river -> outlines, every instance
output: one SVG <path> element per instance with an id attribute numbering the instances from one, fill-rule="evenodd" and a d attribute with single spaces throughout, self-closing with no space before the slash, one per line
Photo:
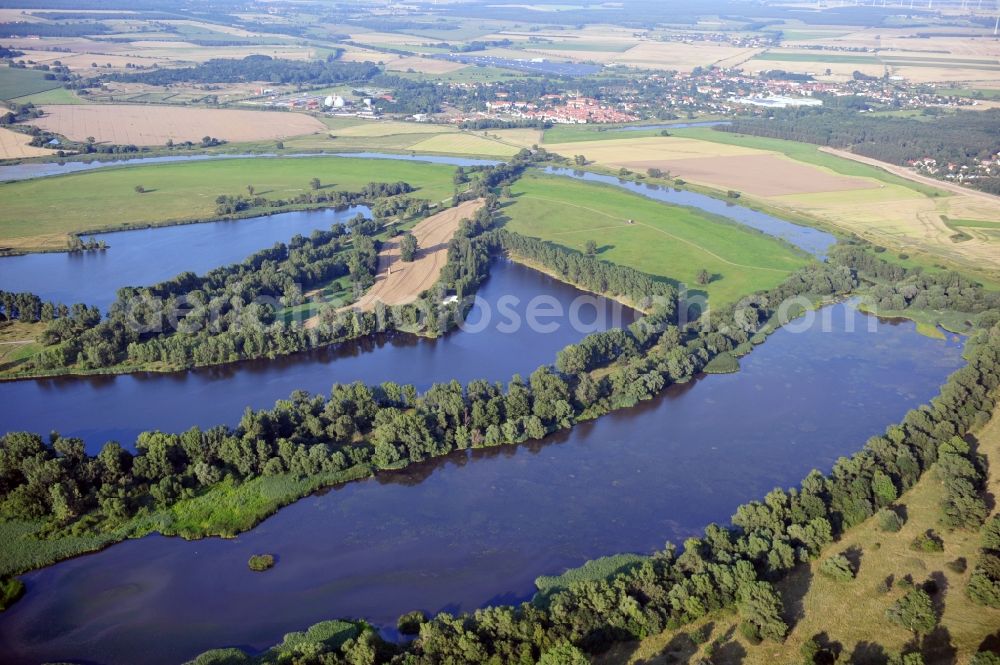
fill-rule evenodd
<path id="1" fill-rule="evenodd" d="M 795 484 L 814 467 L 828 470 L 839 456 L 851 454 L 910 408 L 930 400 L 950 372 L 962 365 L 960 339 L 936 340 L 916 334 L 913 323 L 878 323 L 843 302 L 779 331 L 742 361 L 739 374 L 709 376 L 668 390 L 658 399 L 580 426 L 536 444 L 463 453 L 301 500 L 234 540 L 211 539 L 192 542 L 153 535 L 25 575 L 28 595 L 0 617 L 0 652 L 10 664 L 72 659 L 109 665 L 177 663 L 208 648 L 233 645 L 259 650 L 280 640 L 282 634 L 330 617 L 364 617 L 385 628 L 406 610 L 465 611 L 487 604 L 528 599 L 536 575 L 555 574 L 590 558 L 623 551 L 646 553 L 694 534 L 711 521 L 726 521 L 737 505 L 777 487 Z M 467 360 L 480 367 L 449 363 L 454 373 L 487 374 L 497 355 L 510 364 L 513 355 L 486 352 Z M 277 567 L 263 575 L 247 570 L 247 557 L 260 551 L 277 554 Z M 175 406 L 152 400 L 138 420 L 144 423 Z M 187 393 L 182 377 L 170 395 Z M 135 406 L 127 404 L 114 413 L 126 417 Z"/>
<path id="2" fill-rule="evenodd" d="M 460 166 L 482 166 L 499 164 L 498 160 L 412 153 L 403 155 L 383 153 L 321 153 L 313 153 L 275 154 L 277 153 L 171 155 L 152 157 L 144 157 L 38 162 L 29 162 L 0 166 L 0 183 L 63 175 L 110 168 L 181 162 L 248 158 L 261 159 L 281 157 L 288 158 L 352 157 L 398 159 L 405 161 L 419 161 Z"/>

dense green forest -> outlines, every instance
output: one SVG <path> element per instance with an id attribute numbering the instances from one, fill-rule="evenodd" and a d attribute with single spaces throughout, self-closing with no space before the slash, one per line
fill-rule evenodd
<path id="1" fill-rule="evenodd" d="M 108 75 L 110 79 L 115 80 L 161 86 L 176 83 L 229 83 L 251 81 L 263 81 L 284 84 L 333 85 L 348 82 L 365 82 L 380 73 L 379 67 L 371 63 L 338 62 L 333 55 L 325 60 L 305 62 L 273 58 L 265 55 L 252 55 L 241 59 L 214 59 L 193 67 L 162 69 L 137 73 L 120 73 Z"/>
<path id="2" fill-rule="evenodd" d="M 59 24 L 32 22 L 8 22 L 0 24 L 0 36 L 7 37 L 28 37 L 32 36 L 47 37 L 80 37 L 90 35 L 99 35 L 108 33 L 112 31 L 108 25 L 96 22 L 60 23 Z"/>
<path id="3" fill-rule="evenodd" d="M 982 160 L 994 160 L 1000 151 L 1000 110 L 969 111 L 940 116 L 931 120 L 878 117 L 849 111 L 809 110 L 772 110 L 774 120 L 759 118 L 735 119 L 729 126 L 717 126 L 716 130 L 793 140 L 846 149 L 861 155 L 900 165 L 929 157 L 936 160 L 942 168 L 951 163 L 960 166 L 978 166 Z M 1000 177 L 994 169 L 994 176 L 969 180 L 966 184 L 993 193 L 1000 193 Z"/>

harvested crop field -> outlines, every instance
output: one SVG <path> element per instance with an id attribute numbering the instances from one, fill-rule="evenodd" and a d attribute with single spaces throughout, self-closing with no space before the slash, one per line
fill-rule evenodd
<path id="1" fill-rule="evenodd" d="M 386 241 L 380 250 L 378 272 L 375 283 L 351 308 L 371 311 L 379 301 L 387 305 L 405 304 L 416 300 L 420 293 L 430 288 L 436 283 L 447 260 L 448 243 L 454 235 L 463 219 L 470 219 L 483 204 L 482 200 L 464 202 L 421 221 L 411 231 L 416 238 L 419 247 L 415 261 L 403 263 L 399 256 L 399 237 Z"/>
<path id="2" fill-rule="evenodd" d="M 868 179 L 843 176 L 816 168 L 778 155 L 762 154 L 718 157 L 632 161 L 619 163 L 624 167 L 641 171 L 651 168 L 658 168 L 684 180 L 766 197 L 808 193 L 845 191 L 877 188 L 878 184 Z"/>
<path id="3" fill-rule="evenodd" d="M 45 156 L 55 154 L 50 150 L 28 145 L 31 139 L 30 136 L 9 130 L 5 128 L 0 128 L 0 159 L 12 159 Z"/>
<path id="4" fill-rule="evenodd" d="M 278 139 L 321 131 L 326 128 L 319 120 L 305 114 L 128 105 L 79 105 L 75 106 L 43 106 L 45 115 L 31 123 L 43 129 L 57 133 L 79 142 L 91 137 L 101 143 L 144 145 L 162 145 L 169 141 L 199 141 L 206 135 L 232 142 Z"/>

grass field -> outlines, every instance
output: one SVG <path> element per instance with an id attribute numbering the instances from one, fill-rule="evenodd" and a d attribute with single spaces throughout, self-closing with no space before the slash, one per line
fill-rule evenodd
<path id="1" fill-rule="evenodd" d="M 414 162 L 317 157 L 313 158 L 240 159 L 127 167 L 0 185 L 0 246 L 20 248 L 64 248 L 68 233 L 97 228 L 164 224 L 172 222 L 202 220 L 215 217 L 215 198 L 222 194 L 245 194 L 247 185 L 253 185 L 258 195 L 268 199 L 287 198 L 309 190 L 309 180 L 316 176 L 325 184 L 341 190 L 357 190 L 369 182 L 406 181 L 419 189 L 413 196 L 438 201 L 452 195 L 454 167 Z M 140 195 L 134 191 L 141 184 L 147 192 Z"/>
<path id="2" fill-rule="evenodd" d="M 601 260 L 629 266 L 674 282 L 684 282 L 693 290 L 705 290 L 716 304 L 731 302 L 748 293 L 777 285 L 792 271 L 809 261 L 787 247 L 763 235 L 747 231 L 738 226 L 715 220 L 690 209 L 668 206 L 608 186 L 531 173 L 518 181 L 513 188 L 516 200 L 502 211 L 510 219 L 505 224 L 511 231 L 548 240 L 583 251 L 588 240 L 596 241 Z M 710 284 L 698 287 L 695 277 L 702 268 L 715 276 Z"/>
<path id="3" fill-rule="evenodd" d="M 940 88 L 936 91 L 943 95 L 948 95 L 976 99 L 1000 101 L 1000 89 L 984 89 L 962 88 Z"/>
<path id="4" fill-rule="evenodd" d="M 875 55 L 851 55 L 819 51 L 809 52 L 788 52 L 768 51 L 754 57 L 753 60 L 785 62 L 820 62 L 862 64 L 877 64 L 881 61 Z"/>
<path id="5" fill-rule="evenodd" d="M 693 629 L 705 625 L 711 633 L 708 642 L 721 637 L 726 646 L 717 650 L 710 661 L 716 665 L 769 665 L 775 663 L 801 662 L 800 647 L 804 642 L 823 632 L 828 641 L 838 643 L 848 657 L 867 643 L 881 645 L 888 652 L 898 652 L 913 639 L 912 633 L 885 620 L 885 610 L 904 593 L 898 587 L 879 594 L 875 587 L 890 576 L 897 581 L 908 575 L 918 583 L 935 578 L 940 590 L 934 598 L 941 626 L 921 644 L 926 663 L 965 663 L 987 636 L 995 635 L 1000 624 L 1000 611 L 974 605 L 963 592 L 980 546 L 978 533 L 941 529 L 938 504 L 944 489 L 931 472 L 897 502 L 906 508 L 907 522 L 899 533 L 881 532 L 874 517 L 852 530 L 844 538 L 825 549 L 814 563 L 801 566 L 776 586 L 783 597 L 787 622 L 793 627 L 785 643 L 753 646 L 733 635 L 737 617 L 730 614 L 712 617 L 684 630 L 664 632 L 624 651 L 612 651 L 598 662 L 605 664 L 624 662 L 663 665 L 687 658 L 696 663 L 703 649 L 688 638 Z M 988 493 L 1000 497 L 1000 412 L 978 436 L 979 450 L 990 459 Z M 861 557 L 857 577 L 851 582 L 837 582 L 818 574 L 820 561 L 850 549 Z M 932 528 L 944 539 L 943 553 L 916 552 L 910 549 L 911 540 Z M 959 574 L 945 565 L 962 557 L 969 563 L 967 571 Z M 847 658 L 845 662 L 873 662 L 869 660 Z"/>
<path id="6" fill-rule="evenodd" d="M 76 105 L 86 103 L 72 91 L 64 88 L 55 88 L 53 89 L 28 95 L 10 100 L 10 101 L 21 104 L 30 103 L 37 105 L 49 104 L 50 105 L 71 104 Z"/>
<path id="7" fill-rule="evenodd" d="M 61 87 L 61 82 L 45 79 L 45 72 L 41 71 L 0 66 L 0 99 L 9 100 Z"/>

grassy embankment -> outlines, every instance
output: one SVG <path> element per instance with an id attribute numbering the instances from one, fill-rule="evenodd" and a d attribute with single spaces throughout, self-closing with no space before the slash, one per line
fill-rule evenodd
<path id="1" fill-rule="evenodd" d="M 972 604 L 964 590 L 979 549 L 979 533 L 942 528 L 939 503 L 944 495 L 943 486 L 932 470 L 896 502 L 905 509 L 907 522 L 897 534 L 880 531 L 877 516 L 850 530 L 841 540 L 825 548 L 816 561 L 801 565 L 776 586 L 783 599 L 787 621 L 792 628 L 785 642 L 751 645 L 738 636 L 736 614 L 729 613 L 713 616 L 680 630 L 667 631 L 608 654 L 597 662 L 657 665 L 675 662 L 693 662 L 707 656 L 706 646 L 717 643 L 710 661 L 715 665 L 801 662 L 801 644 L 818 635 L 824 635 L 826 643 L 839 645 L 843 653 L 863 655 L 866 645 L 881 645 L 887 652 L 900 651 L 914 640 L 911 633 L 886 619 L 885 612 L 904 592 L 897 583 L 884 593 L 877 589 L 891 576 L 895 583 L 909 576 L 918 584 L 928 579 L 936 580 L 939 592 L 933 596 L 941 626 L 920 645 L 927 663 L 966 662 L 988 636 L 996 637 L 1000 611 Z M 977 436 L 979 452 L 987 456 L 990 467 L 987 493 L 1000 497 L 1000 410 Z M 860 563 L 855 580 L 841 583 L 818 573 L 822 560 L 847 551 Z M 914 551 L 910 542 L 931 528 L 943 538 L 944 552 Z M 963 559 L 968 565 L 962 573 L 947 564 Z M 704 631 L 697 645 L 691 638 L 696 631 Z"/>
<path id="2" fill-rule="evenodd" d="M 521 178 L 512 189 L 516 200 L 501 211 L 508 219 L 505 226 L 511 231 L 548 240 L 583 252 L 589 239 L 597 243 L 599 259 L 628 266 L 672 282 L 684 282 L 692 290 L 704 290 L 716 304 L 731 303 L 747 293 L 776 286 L 791 272 L 809 262 L 808 258 L 770 237 L 712 217 L 691 209 L 665 205 L 607 185 L 582 182 L 560 177 L 531 173 Z M 714 277 L 708 285 L 697 285 L 698 272 L 704 268 Z"/>
<path id="3" fill-rule="evenodd" d="M 215 199 L 220 195 L 247 195 L 247 185 L 254 186 L 255 194 L 269 200 L 291 198 L 310 190 L 310 180 L 317 176 L 325 187 L 355 192 L 369 182 L 406 181 L 418 189 L 413 196 L 434 201 L 445 199 L 453 193 L 452 166 L 402 161 L 312 157 L 308 158 L 242 159 L 117 167 L 91 172 L 11 183 L 0 185 L 0 246 L 20 250 L 60 250 L 65 248 L 69 234 L 99 230 L 115 230 L 217 219 Z M 140 195 L 134 188 L 141 185 L 146 191 Z M 288 206 L 276 212 L 296 209 Z"/>

